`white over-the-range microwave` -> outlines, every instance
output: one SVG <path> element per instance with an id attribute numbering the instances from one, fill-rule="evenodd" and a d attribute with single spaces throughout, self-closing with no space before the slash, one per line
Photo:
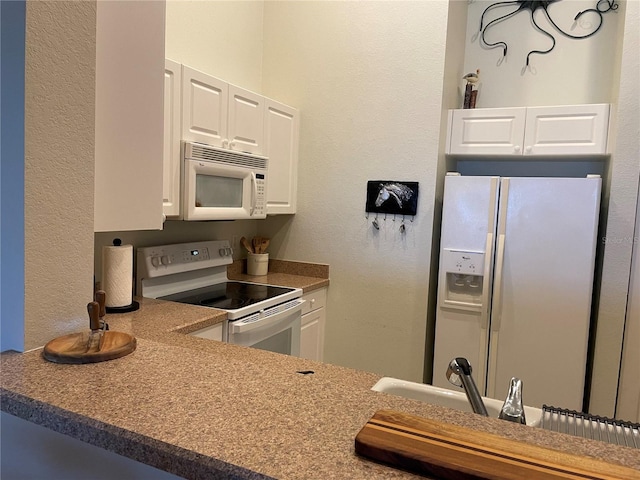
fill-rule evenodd
<path id="1" fill-rule="evenodd" d="M 191 221 L 253 219 L 266 219 L 266 199 L 268 158 L 261 156 L 228 150 L 194 142 L 182 142 L 181 190 L 180 215 L 174 218 Z"/>

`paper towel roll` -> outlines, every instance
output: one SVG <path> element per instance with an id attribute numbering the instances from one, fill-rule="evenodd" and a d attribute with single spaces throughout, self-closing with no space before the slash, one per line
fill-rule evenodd
<path id="1" fill-rule="evenodd" d="M 106 307 L 124 307 L 132 304 L 133 269 L 133 245 L 120 245 L 118 246 L 104 246 L 102 249 L 102 288 L 106 293 Z"/>

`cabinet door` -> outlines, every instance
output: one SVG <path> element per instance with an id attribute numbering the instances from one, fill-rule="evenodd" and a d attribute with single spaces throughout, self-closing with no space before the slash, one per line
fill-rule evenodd
<path id="1" fill-rule="evenodd" d="M 317 361 L 322 361 L 323 354 L 324 325 L 325 321 L 324 317 L 325 313 L 325 308 L 320 308 L 302 316 L 302 323 L 300 341 L 300 357 Z"/>
<path id="2" fill-rule="evenodd" d="M 212 326 L 190 333 L 190 335 L 205 339 L 218 341 L 221 342 L 223 341 L 223 331 L 224 333 L 223 323 L 219 323 Z"/>
<path id="3" fill-rule="evenodd" d="M 548 107 L 527 107 L 524 147 L 524 155 L 561 155 L 606 154 L 609 119 L 609 104 L 596 104 L 594 105 L 558 106 Z"/>
<path id="4" fill-rule="evenodd" d="M 265 111 L 265 155 L 269 158 L 267 192 L 267 214 L 292 214 L 296 212 L 298 151 L 299 128 L 299 112 L 293 108 L 266 98 Z"/>
<path id="5" fill-rule="evenodd" d="M 163 213 L 167 216 L 179 216 L 180 201 L 180 162 L 181 108 L 181 64 L 166 58 L 165 62 L 164 85 L 164 139 L 163 162 Z"/>
<path id="6" fill-rule="evenodd" d="M 213 146 L 226 147 L 228 142 L 227 132 L 228 108 L 228 83 L 189 67 L 182 65 L 182 140 L 204 143 Z"/>
<path id="7" fill-rule="evenodd" d="M 256 154 L 263 154 L 264 132 L 264 104 L 265 98 L 257 94 L 233 85 L 229 85 L 229 106 L 228 127 L 229 149 Z"/>
<path id="8" fill-rule="evenodd" d="M 450 135 L 447 153 L 452 154 L 483 155 L 522 155 L 525 120 L 525 108 L 492 108 L 490 109 L 471 109 L 453 110 L 451 118 Z"/>
<path id="9" fill-rule="evenodd" d="M 94 232 L 162 229 L 162 166 L 164 126 L 163 121 L 163 90 L 165 1 L 159 2 L 97 2 L 96 40 L 95 125 L 95 175 Z"/>

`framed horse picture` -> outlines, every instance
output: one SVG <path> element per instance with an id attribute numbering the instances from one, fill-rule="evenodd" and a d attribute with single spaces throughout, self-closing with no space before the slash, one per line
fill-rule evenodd
<path id="1" fill-rule="evenodd" d="M 417 210 L 418 192 L 418 182 L 409 182 L 382 180 L 375 181 L 367 181 L 366 212 L 405 215 L 411 216 L 416 215 Z"/>

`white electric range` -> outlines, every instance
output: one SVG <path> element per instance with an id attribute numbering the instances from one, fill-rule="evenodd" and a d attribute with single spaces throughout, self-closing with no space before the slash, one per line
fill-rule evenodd
<path id="1" fill-rule="evenodd" d="M 214 308 L 227 311 L 228 320 L 223 323 L 222 339 L 227 342 L 298 356 L 300 347 L 301 313 L 303 302 L 301 289 L 248 282 L 230 281 L 227 276 L 227 266 L 233 262 L 232 251 L 228 240 L 197 242 L 137 248 L 137 292 L 140 296 Z"/>

